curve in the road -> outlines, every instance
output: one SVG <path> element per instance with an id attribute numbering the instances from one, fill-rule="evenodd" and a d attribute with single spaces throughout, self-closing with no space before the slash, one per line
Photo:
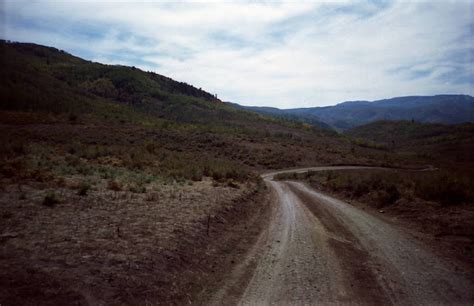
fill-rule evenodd
<path id="1" fill-rule="evenodd" d="M 366 212 L 346 203 L 312 189 L 301 182 L 273 181 L 274 175 L 284 172 L 296 172 L 368 168 L 364 167 L 338 166 L 340 167 L 316 167 L 267 173 L 262 176 L 273 192 L 275 206 L 269 228 L 264 232 L 255 246 L 211 301 L 215 304 L 227 303 L 248 305 L 263 304 L 323 304 L 342 303 L 365 304 L 472 304 L 474 300 L 474 286 L 463 273 L 422 245 L 400 229 Z M 236 284 L 243 286 L 240 290 L 229 290 Z M 239 296 L 228 296 L 230 291 L 240 292 Z"/>

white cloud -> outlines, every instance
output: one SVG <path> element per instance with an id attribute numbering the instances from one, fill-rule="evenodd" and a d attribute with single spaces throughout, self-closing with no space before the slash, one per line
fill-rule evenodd
<path id="1" fill-rule="evenodd" d="M 2 14 L 5 18 L 4 35 L 7 39 L 35 42 L 54 46 L 92 59 L 110 63 L 130 64 L 184 81 L 218 94 L 221 99 L 249 105 L 266 105 L 289 107 L 326 105 L 346 100 L 373 99 L 415 94 L 459 93 L 474 94 L 472 69 L 473 23 L 473 2 L 392 2 L 382 5 L 370 2 L 271 2 L 140 3 L 126 2 L 44 2 L 5 1 Z M 470 60 L 461 62 L 453 55 L 463 50 L 472 55 Z M 452 76 L 463 73 L 468 76 L 461 81 Z"/>

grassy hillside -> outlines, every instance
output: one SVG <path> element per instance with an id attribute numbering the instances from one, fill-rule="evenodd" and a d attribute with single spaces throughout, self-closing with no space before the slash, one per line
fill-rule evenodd
<path id="1" fill-rule="evenodd" d="M 218 100 L 212 95 L 202 90 L 157 74 L 130 67 L 105 65 L 80 59 L 57 49 L 31 44 L 10 43 L 3 41 L 0 45 L 2 67 L 1 76 L 3 81 L 0 85 L 0 110 L 24 113 L 20 116 L 3 114 L 4 121 L 11 117 L 11 124 L 24 119 L 31 124 L 42 123 L 53 121 L 71 125 L 77 130 L 92 124 L 107 127 L 108 133 L 113 134 L 115 129 L 124 130 L 143 130 L 142 134 L 150 136 L 129 136 L 135 138 L 132 148 L 145 141 L 155 141 L 160 143 L 161 148 L 168 146 L 179 150 L 173 155 L 197 154 L 196 160 L 218 158 L 227 160 L 241 168 L 241 164 L 250 169 L 288 167 L 306 164 L 334 162 L 367 162 L 378 158 L 379 152 L 368 150 L 355 157 L 348 141 L 332 132 L 299 122 L 269 117 L 244 110 L 240 110 Z M 108 138 L 106 133 L 101 139 L 108 143 L 116 143 Z M 81 136 L 75 141 L 83 143 Z M 165 146 L 163 139 L 168 139 Z"/>
<path id="2" fill-rule="evenodd" d="M 264 118 L 254 113 L 239 111 L 223 103 L 207 92 L 184 83 L 150 72 L 145 72 L 133 67 L 100 64 L 78 58 L 57 49 L 31 44 L 8 43 L 3 40 L 0 44 L 0 56 L 2 67 L 0 75 L 3 81 L 0 85 L 1 110 L 42 111 L 55 113 L 86 114 L 107 117 L 113 117 L 129 121 L 130 108 L 121 108 L 110 103 L 128 106 L 143 114 L 175 122 L 193 124 L 216 129 L 229 129 L 268 128 L 277 129 L 283 124 L 271 118 Z M 288 123 L 289 127 L 296 124 Z"/>
<path id="3" fill-rule="evenodd" d="M 469 123 L 454 125 L 449 125 L 422 123 L 411 121 L 380 121 L 351 129 L 345 134 L 362 142 L 367 141 L 379 144 L 388 149 L 407 154 L 412 153 L 431 161 L 458 167 L 464 165 L 474 166 L 474 158 L 472 154 L 474 150 L 474 123 Z"/>

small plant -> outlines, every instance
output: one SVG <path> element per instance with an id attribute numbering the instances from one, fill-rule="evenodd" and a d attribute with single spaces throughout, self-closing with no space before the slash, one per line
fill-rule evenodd
<path id="1" fill-rule="evenodd" d="M 145 186 L 140 184 L 131 184 L 128 189 L 129 189 L 130 192 L 137 193 L 146 193 L 147 191 Z"/>
<path id="2" fill-rule="evenodd" d="M 113 180 L 109 180 L 107 184 L 107 188 L 110 190 L 116 191 L 120 191 L 122 190 L 122 186 L 119 181 Z"/>
<path id="3" fill-rule="evenodd" d="M 213 180 L 216 181 L 220 181 L 224 178 L 223 177 L 222 173 L 221 173 L 217 171 L 213 171 L 212 176 Z"/>
<path id="4" fill-rule="evenodd" d="M 241 187 L 232 180 L 228 180 L 227 182 L 227 186 L 233 188 L 239 189 Z"/>
<path id="5" fill-rule="evenodd" d="M 156 192 L 153 192 L 149 193 L 146 197 L 146 199 L 147 201 L 156 202 L 159 200 L 159 194 Z"/>
<path id="6" fill-rule="evenodd" d="M 48 192 L 45 196 L 42 203 L 45 206 L 50 207 L 54 207 L 55 205 L 60 203 L 59 196 L 58 198 L 57 194 L 51 191 L 52 192 Z"/>
<path id="7" fill-rule="evenodd" d="M 191 177 L 190 177 L 192 181 L 201 181 L 202 179 L 202 175 L 203 177 L 202 173 L 195 169 L 192 169 L 191 173 Z"/>
<path id="8" fill-rule="evenodd" d="M 88 192 L 91 188 L 91 185 L 87 182 L 81 182 L 81 185 L 80 183 L 79 188 L 77 194 L 80 196 L 86 196 Z"/>
<path id="9" fill-rule="evenodd" d="M 76 114 L 72 113 L 70 114 L 69 114 L 68 118 L 70 122 L 76 122 L 78 118 L 78 116 Z"/>

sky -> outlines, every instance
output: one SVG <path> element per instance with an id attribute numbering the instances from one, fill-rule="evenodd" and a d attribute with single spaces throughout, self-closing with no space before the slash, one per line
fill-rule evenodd
<path id="1" fill-rule="evenodd" d="M 336 1 L 271 1 L 140 2 L 126 1 L 46 1 L 0 0 L 0 37 L 7 40 L 36 43 L 55 47 L 86 59 L 103 63 L 128 65 L 155 72 L 188 83 L 217 95 L 219 99 L 246 105 L 272 106 L 282 108 L 324 106 L 350 100 L 371 100 L 410 95 L 459 94 L 474 95 L 474 1 Z"/>

